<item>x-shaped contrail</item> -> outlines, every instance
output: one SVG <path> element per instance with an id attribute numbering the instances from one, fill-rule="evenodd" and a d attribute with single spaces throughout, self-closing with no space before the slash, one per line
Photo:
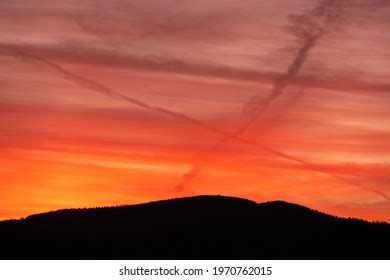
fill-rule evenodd
<path id="1" fill-rule="evenodd" d="M 244 134 L 271 105 L 278 97 L 282 95 L 289 84 L 299 73 L 307 59 L 310 52 L 316 45 L 320 39 L 339 18 L 341 13 L 340 0 L 322 0 L 314 9 L 307 13 L 292 16 L 293 25 L 291 29 L 298 38 L 301 44 L 297 53 L 290 65 L 287 68 L 286 72 L 282 74 L 277 78 L 269 95 L 264 100 L 263 96 L 255 96 L 243 107 L 243 112 L 248 118 L 244 124 L 231 135 L 223 138 L 206 151 L 200 152 L 197 156 L 197 161 L 191 169 L 184 175 L 179 183 L 175 188 L 178 191 L 183 190 L 187 184 L 191 182 L 200 172 L 209 152 L 215 150 L 219 149 L 231 142 L 236 138 Z"/>
<path id="2" fill-rule="evenodd" d="M 66 69 L 60 65 L 41 56 L 26 51 L 21 48 L 9 48 L 8 46 L 0 44 L 0 54 L 10 56 L 20 60 L 44 65 L 50 68 L 64 78 L 92 91 L 109 96 L 116 99 L 124 101 L 150 111 L 161 113 L 202 128 L 223 137 L 223 139 L 214 146 L 215 148 L 234 141 L 242 143 L 262 149 L 278 157 L 298 163 L 305 166 L 309 170 L 328 175 L 336 179 L 377 194 L 389 201 L 389 197 L 383 193 L 369 188 L 335 174 L 322 169 L 314 164 L 283 152 L 256 141 L 245 139 L 242 135 L 266 108 L 280 95 L 287 86 L 288 82 L 296 76 L 305 61 L 310 50 L 325 31 L 325 27 L 334 15 L 328 13 L 327 8 L 330 4 L 334 5 L 335 0 L 325 0 L 311 12 L 325 18 L 323 27 L 317 30 L 319 32 L 314 35 L 304 34 L 304 45 L 299 51 L 296 57 L 285 74 L 281 75 L 275 84 L 270 96 L 263 102 L 258 102 L 256 98 L 251 100 L 244 109 L 249 118 L 248 122 L 242 127 L 234 133 L 228 133 L 218 128 L 184 114 L 160 107 L 151 105 L 138 99 L 133 98 L 112 89 L 102 84 L 72 72 Z M 190 171 L 183 176 L 181 184 L 183 186 L 194 178 L 199 173 L 201 166 L 196 164 Z"/>

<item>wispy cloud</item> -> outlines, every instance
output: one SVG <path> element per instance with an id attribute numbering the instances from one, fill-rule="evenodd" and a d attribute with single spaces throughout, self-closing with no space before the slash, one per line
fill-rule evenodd
<path id="1" fill-rule="evenodd" d="M 18 50 L 12 49 L 5 53 L 16 58 L 46 65 L 54 70 L 66 79 L 70 80 L 81 86 L 102 94 L 105 94 L 114 98 L 127 102 L 145 109 L 161 113 L 181 120 L 203 128 L 224 137 L 224 140 L 218 143 L 218 145 L 233 141 L 237 141 L 257 147 L 259 147 L 276 156 L 302 164 L 317 172 L 328 174 L 335 178 L 344 182 L 358 186 L 359 185 L 351 181 L 319 169 L 316 169 L 314 164 L 308 163 L 308 162 L 297 157 L 292 156 L 267 146 L 262 145 L 254 141 L 249 141 L 240 137 L 242 132 L 233 134 L 227 133 L 217 128 L 190 117 L 182 113 L 175 112 L 158 106 L 153 106 L 136 99 L 127 96 L 117 92 L 101 84 L 78 75 L 67 70 L 55 63 L 47 60 L 39 56 L 27 53 L 22 50 Z M 180 190 L 184 185 L 184 183 L 190 183 L 201 170 L 200 166 L 196 166 L 183 176 L 182 181 L 176 188 L 176 190 Z M 387 199 L 386 194 L 381 194 L 381 196 Z M 211 150 L 215 149 L 213 146 Z"/>
<path id="2" fill-rule="evenodd" d="M 256 96 L 249 101 L 243 108 L 243 113 L 248 116 L 248 121 L 243 125 L 231 136 L 227 136 L 207 150 L 207 152 L 202 152 L 197 155 L 197 161 L 192 168 L 188 172 L 184 174 L 181 180 L 175 188 L 176 191 L 181 191 L 201 172 L 203 163 L 207 158 L 209 153 L 221 148 L 246 132 L 249 128 L 270 105 L 283 93 L 289 82 L 298 75 L 308 57 L 311 50 L 317 45 L 319 40 L 335 26 L 342 16 L 343 2 L 334 0 L 322 0 L 314 9 L 307 13 L 290 16 L 293 23 L 291 29 L 294 34 L 298 38 L 300 45 L 297 53 L 291 64 L 287 68 L 286 72 L 278 77 L 269 95 L 265 98 L 262 96 Z M 302 164 L 317 172 L 324 172 L 312 164 L 302 159 L 292 156 L 269 147 L 265 147 L 267 151 L 276 156 L 291 160 Z M 334 178 L 348 184 L 363 188 L 376 193 L 388 201 L 389 197 L 383 193 L 366 187 L 354 181 L 335 174 L 329 174 Z"/>

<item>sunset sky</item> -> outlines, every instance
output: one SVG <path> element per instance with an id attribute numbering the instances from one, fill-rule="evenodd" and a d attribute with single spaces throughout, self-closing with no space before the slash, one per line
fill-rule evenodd
<path id="1" fill-rule="evenodd" d="M 0 219 L 19 218 L 31 214 L 57 209 L 129 204 L 189 195 L 219 194 L 243 197 L 257 201 L 284 200 L 305 205 L 334 215 L 372 220 L 390 221 L 390 2 L 386 0 L 348 0 L 340 12 L 338 19 L 311 48 L 302 66 L 284 90 L 247 130 L 223 145 L 215 144 L 228 135 L 234 133 L 248 122 L 248 116 L 243 109 L 253 97 L 265 100 L 275 86 L 275 81 L 288 70 L 302 47 L 302 40 L 291 30 L 293 15 L 308 14 L 319 2 L 314 0 L 196 0 L 7 0 L 0 3 Z M 197 172 L 181 185 L 194 166 Z"/>

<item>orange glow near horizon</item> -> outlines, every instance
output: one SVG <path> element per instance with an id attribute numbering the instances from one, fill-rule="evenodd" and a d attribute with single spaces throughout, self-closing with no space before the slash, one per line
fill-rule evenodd
<path id="1" fill-rule="evenodd" d="M 131 204 L 176 197 L 209 194 L 231 195 L 258 201 L 284 200 L 304 205 L 333 215 L 390 222 L 390 66 L 388 62 L 390 56 L 388 32 L 390 5 L 383 3 L 359 5 L 344 13 L 346 18 L 321 39 L 309 54 L 299 74 L 259 119 L 240 138 L 257 143 L 257 147 L 235 139 L 217 148 L 212 148 L 224 136 L 209 127 L 214 127 L 223 133 L 232 133 L 249 120 L 242 110 L 253 96 L 268 97 L 277 77 L 286 71 L 299 47 L 299 42 L 286 27 L 289 23 L 289 15 L 308 11 L 319 1 L 311 0 L 240 1 L 236 0 L 199 1 L 165 0 L 155 4 L 150 1 L 82 1 L 17 0 L 0 2 L 0 39 L 0 220 L 24 217 L 31 214 L 65 208 L 81 208 Z M 201 166 L 200 171 L 180 189 L 174 188 L 195 164 Z"/>

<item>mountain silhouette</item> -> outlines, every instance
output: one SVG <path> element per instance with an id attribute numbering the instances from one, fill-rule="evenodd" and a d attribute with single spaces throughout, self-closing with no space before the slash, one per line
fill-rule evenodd
<path id="1" fill-rule="evenodd" d="M 0 252 L 0 258 L 5 259 L 390 259 L 390 225 L 385 223 L 371 223 L 356 219 L 337 218 L 302 206 L 281 201 L 258 203 L 244 199 L 221 196 L 196 196 L 126 206 L 86 209 L 76 209 L 62 210 L 30 216 L 24 219 L 0 222 L 0 236 L 2 244 Z"/>

